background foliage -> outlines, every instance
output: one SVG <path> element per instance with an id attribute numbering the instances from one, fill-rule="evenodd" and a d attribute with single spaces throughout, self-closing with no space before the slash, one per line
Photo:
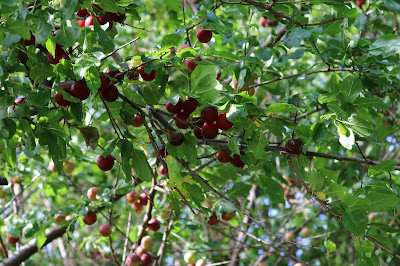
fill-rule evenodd
<path id="1" fill-rule="evenodd" d="M 155 265 L 186 265 L 184 253 L 194 253 L 197 257 L 215 265 L 292 265 L 299 262 L 312 265 L 395 265 L 399 258 L 399 142 L 399 22 L 400 2 L 396 0 L 349 1 L 339 0 L 304 1 L 200 0 L 115 1 L 97 0 L 34 1 L 0 0 L 0 45 L 0 170 L 9 183 L 0 189 L 0 254 L 0 259 L 7 263 L 13 260 L 25 261 L 26 265 L 53 264 L 85 265 L 92 264 L 122 264 L 130 252 L 134 252 L 144 235 L 149 234 L 156 244 L 150 251 Z M 211 105 L 235 125 L 229 131 L 220 131 L 216 139 L 198 139 L 192 134 L 202 110 Z M 200 105 L 187 121 L 189 129 L 175 127 L 176 117 L 165 110 L 167 99 L 174 104 L 189 97 L 196 98 Z M 101 85 L 100 72 L 119 69 L 124 80 L 116 83 L 119 91 L 118 100 L 111 102 L 104 101 L 99 90 Z M 80 28 L 76 12 L 86 8 L 100 17 L 105 11 L 127 15 L 123 23 L 111 22 L 101 25 L 94 18 L 94 25 Z M 84 78 L 90 90 L 89 98 L 82 101 L 60 89 Z M 228 150 L 231 157 L 239 156 L 245 164 L 244 168 L 218 162 L 214 156 L 222 147 Z M 142 212 L 126 201 L 125 195 L 133 190 L 147 195 L 148 201 Z M 114 168 L 106 172 L 99 169 L 96 163 L 99 155 L 116 157 Z M 286 152 L 283 147 L 291 139 L 299 139 L 303 144 L 300 157 Z M 156 70 L 155 81 L 131 78 L 146 62 L 145 72 Z M 196 40 L 196 32 L 200 27 L 213 31 L 213 40 L 204 44 Z M 89 227 L 81 220 L 89 209 L 96 211 L 98 221 Z M 182 132 L 185 140 L 181 146 L 171 145 L 169 136 L 175 131 Z M 111 223 L 113 231 L 110 237 L 101 237 L 97 230 L 102 223 Z M 202 58 L 194 72 L 187 70 L 184 62 L 197 56 Z M 56 64 L 50 64 L 47 58 L 56 56 L 59 44 L 67 55 Z M 147 231 L 147 223 L 153 217 L 162 223 L 158 232 Z M 101 190 L 96 201 L 89 200 L 85 192 L 94 185 Z M 30 255 L 16 251 L 29 245 L 43 249 Z M 71 105 L 63 108 L 54 99 L 55 93 L 60 93 Z M 61 211 L 68 220 L 58 226 L 53 219 Z M 7 235 L 21 238 L 17 246 L 7 243 Z M 164 159 L 157 149 L 165 143 L 169 155 Z M 207 223 L 214 212 L 220 222 L 212 227 Z M 222 221 L 222 215 L 234 211 L 236 216 L 230 221 Z M 278 23 L 271 26 L 261 24 L 264 17 Z M 141 118 L 143 125 L 135 127 L 135 114 Z M 52 172 L 48 166 L 52 161 L 58 171 Z M 178 52 L 180 44 L 192 46 Z M 168 170 L 166 176 L 160 173 L 161 166 Z M 64 167 L 75 165 L 73 172 Z M 93 7 L 96 2 L 104 11 Z"/>

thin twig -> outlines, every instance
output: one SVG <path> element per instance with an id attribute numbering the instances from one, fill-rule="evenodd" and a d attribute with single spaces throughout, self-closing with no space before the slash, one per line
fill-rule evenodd
<path id="1" fill-rule="evenodd" d="M 138 37 L 126 43 L 121 46 L 114 49 L 114 51 L 113 51 L 107 55 L 101 58 L 100 61 L 102 61 L 111 56 L 118 51 L 123 48 L 127 46 L 140 39 L 140 37 Z"/>

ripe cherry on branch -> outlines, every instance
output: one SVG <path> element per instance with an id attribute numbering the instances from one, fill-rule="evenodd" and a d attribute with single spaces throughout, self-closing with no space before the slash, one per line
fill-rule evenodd
<path id="1" fill-rule="evenodd" d="M 159 230 L 161 226 L 159 221 L 155 218 L 151 218 L 149 222 L 148 221 L 148 226 L 149 230 L 150 230 L 155 232 Z"/>
<path id="2" fill-rule="evenodd" d="M 190 97 L 183 103 L 183 112 L 188 115 L 189 115 L 195 111 L 195 109 L 199 106 L 199 102 L 194 98 Z"/>
<path id="3" fill-rule="evenodd" d="M 99 231 L 100 235 L 104 236 L 108 236 L 111 235 L 112 231 L 112 228 L 110 224 L 106 223 L 105 223 L 100 226 Z"/>
<path id="4" fill-rule="evenodd" d="M 302 152 L 302 142 L 300 140 L 296 139 L 291 139 L 286 143 L 284 148 L 286 152 L 292 154 L 296 156 L 299 156 Z"/>
<path id="5" fill-rule="evenodd" d="M 72 96 L 73 96 L 80 99 L 81 101 L 85 100 L 89 97 L 90 93 L 90 90 L 87 85 L 85 80 L 79 80 L 81 81 L 76 81 L 72 84 L 70 92 Z"/>
<path id="6" fill-rule="evenodd" d="M 20 238 L 19 237 L 15 237 L 10 234 L 7 234 L 7 240 L 10 244 L 14 245 L 19 242 Z"/>
<path id="7" fill-rule="evenodd" d="M 233 127 L 233 123 L 229 121 L 226 117 L 226 113 L 223 113 L 218 116 L 216 120 L 216 124 L 218 128 L 225 131 L 231 129 Z"/>
<path id="8" fill-rule="evenodd" d="M 91 187 L 87 192 L 87 196 L 90 200 L 95 201 L 96 201 L 96 198 L 97 194 L 101 193 L 100 192 L 100 190 L 96 187 Z"/>
<path id="9" fill-rule="evenodd" d="M 201 61 L 203 60 L 199 57 L 195 57 L 193 60 L 187 59 L 185 61 L 186 66 L 189 71 L 194 71 L 198 64 L 193 61 Z"/>
<path id="10" fill-rule="evenodd" d="M 105 157 L 104 157 L 101 155 L 98 157 L 97 164 L 100 169 L 104 171 L 108 171 L 112 169 L 114 165 L 114 162 L 115 158 L 110 154 Z"/>
<path id="11" fill-rule="evenodd" d="M 136 203 L 139 199 L 139 197 L 135 191 L 132 191 L 126 194 L 126 200 L 130 203 Z"/>
<path id="12" fill-rule="evenodd" d="M 155 79 L 156 71 L 155 69 L 151 70 L 150 73 L 146 73 L 145 68 L 146 64 L 144 65 L 140 68 L 139 72 L 143 80 L 147 81 L 151 81 Z"/>
<path id="13" fill-rule="evenodd" d="M 177 103 L 175 105 L 169 100 L 167 100 L 166 104 L 166 108 L 168 112 L 175 114 L 176 114 L 180 113 L 183 107 L 183 102 L 180 98 Z"/>
<path id="14" fill-rule="evenodd" d="M 218 117 L 218 112 L 216 108 L 210 106 L 205 108 L 204 108 L 201 113 L 201 119 L 206 122 L 210 123 L 216 121 Z"/>
<path id="15" fill-rule="evenodd" d="M 215 210 L 209 219 L 207 223 L 212 226 L 216 225 L 220 222 L 219 219 L 218 219 L 216 214 L 215 212 Z"/>
<path id="16" fill-rule="evenodd" d="M 184 139 L 184 137 L 182 133 L 175 131 L 174 131 L 168 134 L 168 141 L 174 146 L 179 146 L 183 143 Z"/>
<path id="17" fill-rule="evenodd" d="M 209 139 L 213 139 L 217 137 L 218 133 L 218 128 L 216 124 L 214 123 L 204 123 L 204 125 L 202 127 L 201 133 L 204 138 Z"/>
<path id="18" fill-rule="evenodd" d="M 125 261 L 125 264 L 128 266 L 139 266 L 140 264 L 140 257 L 135 253 L 130 253 L 127 257 Z"/>
<path id="19" fill-rule="evenodd" d="M 176 118 L 180 119 L 184 121 L 186 121 L 188 119 L 188 115 L 186 113 L 182 112 L 176 115 Z M 175 124 L 178 128 L 183 129 L 189 128 L 188 127 L 188 125 L 182 123 L 177 120 L 175 120 Z"/>
<path id="20" fill-rule="evenodd" d="M 244 167 L 245 163 L 243 162 L 238 154 L 234 154 L 231 161 L 231 164 L 237 167 L 242 168 Z M 241 155 L 244 155 L 245 154 L 242 150 L 241 153 L 240 151 Z"/>
<path id="21" fill-rule="evenodd" d="M 93 211 L 89 210 L 87 214 L 87 215 L 82 217 L 83 222 L 87 225 L 93 225 L 97 220 L 97 214 Z"/>
<path id="22" fill-rule="evenodd" d="M 199 28 L 196 33 L 196 36 L 199 41 L 199 42 L 204 43 L 205 43 L 209 42 L 212 38 L 212 32 L 210 30 L 206 30 Z"/>
<path id="23" fill-rule="evenodd" d="M 104 100 L 108 102 L 113 102 L 118 99 L 118 88 L 114 85 L 110 85 L 105 89 L 100 92 L 101 95 Z"/>
<path id="24" fill-rule="evenodd" d="M 226 149 L 221 149 L 217 151 L 216 156 L 217 160 L 222 163 L 227 163 L 231 161 L 231 159 L 230 155 L 227 151 Z"/>

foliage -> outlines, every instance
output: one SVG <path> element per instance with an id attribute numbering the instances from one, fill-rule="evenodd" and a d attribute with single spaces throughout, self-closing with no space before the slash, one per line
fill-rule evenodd
<path id="1" fill-rule="evenodd" d="M 400 257 L 398 212 L 400 175 L 398 132 L 400 72 L 399 0 L 317 1 L 187 0 L 131 1 L 81 0 L 31 1 L 1 0 L 0 5 L 0 168 L 9 184 L 0 189 L 0 230 L 0 258 L 5 261 L 19 257 L 28 265 L 61 264 L 71 259 L 85 265 L 104 260 L 111 264 L 121 264 L 135 251 L 146 234 L 150 235 L 154 265 L 184 264 L 191 260 L 203 259 L 210 263 L 226 262 L 231 265 L 291 264 L 298 262 L 325 265 L 395 265 Z M 228 119 L 218 121 L 231 129 L 218 131 L 217 138 L 201 139 L 194 132 L 205 128 L 199 118 L 207 120 L 201 110 L 211 106 Z M 52 243 L 52 247 L 26 257 L 14 252 L 31 241 L 40 248 L 50 239 L 49 229 L 68 228 L 57 231 L 64 241 Z M 167 106 L 178 106 L 192 96 L 199 104 L 192 114 L 176 116 Z M 92 25 L 79 24 L 77 12 L 87 8 L 95 18 Z M 204 44 L 196 39 L 196 33 L 199 29 L 212 31 L 212 40 Z M 83 218 L 90 210 L 97 212 L 97 223 L 86 226 Z M 85 80 L 90 96 L 84 99 L 82 87 L 74 91 L 74 81 Z M 220 148 L 228 151 L 230 163 L 220 163 L 215 154 Z M 112 225 L 111 237 L 101 236 L 98 231 L 103 222 Z M 125 195 L 132 191 L 144 195 L 131 206 Z M 98 166 L 98 157 L 115 158 L 115 165 Z M 88 198 L 87 191 L 95 185 L 100 191 L 94 201 Z M 292 139 L 300 140 L 302 145 L 288 148 L 285 144 Z M 7 235 L 21 238 L 16 246 L 7 242 Z M 56 215 L 66 215 L 66 221 L 56 225 Z M 304 237 L 299 231 L 309 227 L 312 236 Z M 111 92 L 108 81 L 118 86 L 118 94 Z M 230 212 L 236 212 L 231 221 L 222 220 Z M 161 229 L 157 230 L 152 217 L 161 222 Z M 164 144 L 168 153 L 167 157 L 160 149 Z M 190 46 L 184 49 L 177 49 L 182 43 Z M 192 72 L 189 68 L 194 62 L 198 65 Z M 184 253 L 196 253 L 195 259 Z M 187 61 L 198 56 L 201 61 Z M 108 70 L 121 72 L 114 76 Z"/>

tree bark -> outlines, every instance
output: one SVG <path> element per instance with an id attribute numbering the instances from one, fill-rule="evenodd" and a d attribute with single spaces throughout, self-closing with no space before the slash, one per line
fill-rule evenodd
<path id="1" fill-rule="evenodd" d="M 18 265 L 25 261 L 29 258 L 34 254 L 39 251 L 37 246 L 36 243 L 36 239 L 33 239 L 27 244 L 23 246 L 15 253 L 2 262 L 1 265 L 11 266 Z M 47 237 L 46 241 L 43 246 L 45 246 L 51 242 L 55 239 L 61 237 L 66 231 L 67 227 L 56 227 L 51 229 L 50 229 L 48 234 L 45 236 Z"/>

